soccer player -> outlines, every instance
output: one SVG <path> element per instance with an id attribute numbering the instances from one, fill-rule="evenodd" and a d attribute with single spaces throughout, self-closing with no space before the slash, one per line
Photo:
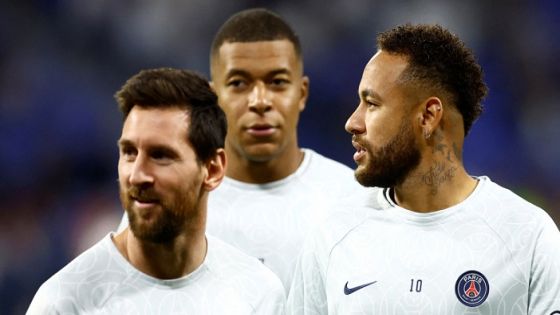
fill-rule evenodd
<path id="1" fill-rule="evenodd" d="M 291 27 L 277 14 L 265 9 L 248 9 L 234 14 L 220 28 L 214 38 L 210 53 L 211 83 L 218 96 L 220 105 L 226 113 L 228 126 L 225 148 L 228 158 L 228 165 L 223 183 L 209 196 L 207 229 L 209 233 L 258 258 L 280 277 L 287 291 L 290 286 L 296 261 L 306 235 L 334 201 L 355 194 L 361 194 L 365 189 L 356 182 L 351 168 L 298 145 L 297 126 L 300 113 L 305 108 L 310 80 L 303 74 L 303 63 L 300 41 Z M 126 226 L 126 216 L 120 226 Z"/>
<path id="2" fill-rule="evenodd" d="M 41 286 L 29 307 L 28 314 L 169 314 L 174 313 L 197 314 L 283 314 L 285 293 L 280 280 L 256 259 L 215 238 L 205 236 L 205 225 L 208 194 L 221 183 L 225 171 L 226 159 L 223 147 L 227 129 L 225 116 L 217 103 L 217 97 L 205 79 L 189 71 L 165 68 L 142 71 L 128 80 L 115 95 L 124 118 L 121 137 L 118 142 L 119 152 L 118 172 L 121 202 L 130 220 L 130 225 L 118 234 L 111 233 L 71 262 Z"/>
<path id="3" fill-rule="evenodd" d="M 218 96 L 220 105 L 226 113 L 228 124 L 228 134 L 225 147 L 229 163 L 223 183 L 209 199 L 208 232 L 258 258 L 278 275 L 288 290 L 291 283 L 293 271 L 306 234 L 323 217 L 328 206 L 335 200 L 365 190 L 355 181 L 351 169 L 342 164 L 327 158 L 309 149 L 300 148 L 298 144 L 297 126 L 300 113 L 304 110 L 309 90 L 309 78 L 304 76 L 301 44 L 293 29 L 278 15 L 265 9 L 249 9 L 233 15 L 221 27 L 215 36 L 211 47 L 210 58 L 212 85 Z"/>
<path id="4" fill-rule="evenodd" d="M 463 142 L 473 123 L 482 111 L 481 101 L 487 92 L 481 70 L 472 53 L 459 38 L 439 25 L 402 25 L 380 34 L 377 39 L 378 50 L 365 67 L 358 91 L 360 103 L 345 125 L 355 147 L 356 177 L 362 185 L 386 187 L 378 192 L 384 202 L 380 207 L 349 207 L 327 219 L 309 239 L 302 251 L 288 300 L 288 314 L 509 314 L 560 314 L 560 232 L 546 212 L 495 183 L 487 176 L 470 176 L 462 164 Z"/>

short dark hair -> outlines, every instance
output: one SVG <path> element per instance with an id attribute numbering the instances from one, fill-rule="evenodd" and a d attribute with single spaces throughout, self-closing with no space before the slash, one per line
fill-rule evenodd
<path id="1" fill-rule="evenodd" d="M 281 40 L 288 39 L 293 45 L 297 56 L 301 59 L 301 45 L 298 37 L 294 31 L 286 21 L 277 14 L 269 10 L 262 8 L 254 8 L 241 11 L 233 15 L 220 27 L 213 40 L 211 47 L 210 59 L 218 53 L 220 47 L 226 42 L 251 42 Z"/>
<path id="2" fill-rule="evenodd" d="M 123 120 L 125 120 L 134 106 L 145 108 L 163 108 L 176 107 L 184 109 L 190 113 L 190 120 L 187 139 L 192 145 L 197 156 L 198 162 L 205 162 L 215 156 L 217 149 L 224 148 L 224 141 L 227 130 L 227 124 L 224 112 L 218 105 L 217 98 L 206 79 L 193 71 L 168 68 L 143 70 L 129 79 L 114 96 L 123 115 Z"/>
<path id="3" fill-rule="evenodd" d="M 483 73 L 473 54 L 458 37 L 439 25 L 421 24 L 417 25 L 405 24 L 379 34 L 377 38 L 378 49 L 391 53 L 403 55 L 408 58 L 409 65 L 402 75 L 405 81 L 414 81 L 444 90 L 452 96 L 452 100 L 463 118 L 465 135 L 467 135 L 473 123 L 482 112 L 483 108 L 481 102 L 489 90 L 483 80 Z"/>

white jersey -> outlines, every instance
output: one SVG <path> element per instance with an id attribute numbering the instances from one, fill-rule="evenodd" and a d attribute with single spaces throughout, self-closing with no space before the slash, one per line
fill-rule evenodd
<path id="1" fill-rule="evenodd" d="M 326 211 L 335 202 L 350 195 L 369 191 L 357 183 L 351 169 L 344 165 L 321 155 L 309 149 L 303 149 L 304 159 L 296 172 L 281 180 L 264 184 L 249 184 L 226 177 L 220 186 L 209 195 L 207 230 L 209 234 L 213 235 L 229 243 L 250 255 L 258 258 L 281 278 L 287 291 L 290 286 L 297 258 L 303 245 L 305 235 L 311 230 L 313 225 L 326 217 Z"/>
<path id="2" fill-rule="evenodd" d="M 379 209 L 364 207 L 350 207 L 326 220 L 308 239 L 299 260 L 288 300 L 288 314 L 383 314 L 387 315 L 406 314 L 446 315 L 450 314 L 543 315 L 560 314 L 560 233 L 551 218 L 541 209 L 531 204 L 485 177 L 479 177 L 479 182 L 474 192 L 462 202 L 450 208 L 430 213 L 418 213 L 401 208 L 392 202 L 387 189 L 381 192 L 385 205 Z"/>
<path id="3" fill-rule="evenodd" d="M 208 236 L 208 250 L 203 264 L 189 275 L 178 279 L 162 280 L 147 275 L 134 268 L 121 254 L 112 241 L 112 233 L 79 256 L 43 284 L 36 294 L 26 314 L 195 314 L 283 314 L 285 294 L 281 283 L 277 277 L 257 260 L 214 238 Z"/>

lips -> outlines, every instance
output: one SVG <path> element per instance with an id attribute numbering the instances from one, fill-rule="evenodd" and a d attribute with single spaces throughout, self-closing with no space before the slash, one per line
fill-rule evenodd
<path id="1" fill-rule="evenodd" d="M 131 195 L 131 199 L 138 202 L 143 203 L 157 203 L 158 201 L 158 199 L 150 198 L 140 198 L 132 197 Z"/>
<path id="2" fill-rule="evenodd" d="M 271 136 L 277 129 L 278 128 L 274 126 L 269 124 L 264 123 L 261 123 L 257 124 L 253 124 L 246 128 L 247 133 L 254 136 L 260 137 Z"/>
<path id="3" fill-rule="evenodd" d="M 365 156 L 367 152 L 364 146 L 361 145 L 358 141 L 354 140 L 352 142 L 353 147 L 357 150 L 356 151 L 353 156 L 354 161 L 358 162 L 360 160 Z"/>
<path id="4" fill-rule="evenodd" d="M 132 203 L 140 207 L 149 207 L 160 202 L 159 196 L 151 189 L 142 189 L 136 186 L 129 187 L 129 198 Z"/>

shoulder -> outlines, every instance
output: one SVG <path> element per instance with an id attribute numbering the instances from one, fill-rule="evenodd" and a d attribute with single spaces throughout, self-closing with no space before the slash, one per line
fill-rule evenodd
<path id="1" fill-rule="evenodd" d="M 120 282 L 126 278 L 126 271 L 111 263 L 113 254 L 110 246 L 112 242 L 109 235 L 102 240 L 81 254 L 41 285 L 32 302 L 29 309 L 28 314 L 42 314 L 56 311 L 63 313 L 77 313 L 83 308 L 92 303 L 97 303 L 92 296 L 93 291 L 97 289 L 97 293 L 102 291 L 106 293 L 113 290 L 115 281 Z M 98 293 L 97 298 L 102 296 Z"/>
<path id="2" fill-rule="evenodd" d="M 509 226 L 511 227 L 522 222 L 524 227 L 535 227 L 540 226 L 550 219 L 549 215 L 541 208 L 524 199 L 512 191 L 491 181 L 488 177 L 479 177 L 480 184 L 484 186 L 480 190 L 471 207 L 485 217 L 489 224 L 493 225 Z"/>
<path id="3" fill-rule="evenodd" d="M 306 156 L 302 165 L 296 173 L 300 181 L 309 186 L 321 191 L 325 191 L 336 196 L 341 196 L 355 190 L 360 190 L 364 188 L 356 181 L 353 170 L 347 166 L 339 162 L 326 157 L 310 149 L 303 149 Z"/>
<path id="4" fill-rule="evenodd" d="M 341 174 L 353 176 L 353 170 L 349 167 L 339 162 L 332 159 L 326 157 L 318 153 L 313 150 L 305 148 L 301 150 L 303 150 L 306 159 L 309 159 L 309 166 L 310 170 L 315 171 L 321 171 L 328 170 L 332 174 Z"/>
<path id="5" fill-rule="evenodd" d="M 524 259 L 523 256 L 531 255 L 542 240 L 542 236 L 551 233 L 557 235 L 558 230 L 553 221 L 546 211 L 522 198 L 510 190 L 499 185 L 493 182 L 487 177 L 479 177 L 481 188 L 471 201 L 469 205 L 470 215 L 478 218 L 479 222 L 483 222 L 494 233 L 499 236 L 499 238 L 512 253 Z"/>

